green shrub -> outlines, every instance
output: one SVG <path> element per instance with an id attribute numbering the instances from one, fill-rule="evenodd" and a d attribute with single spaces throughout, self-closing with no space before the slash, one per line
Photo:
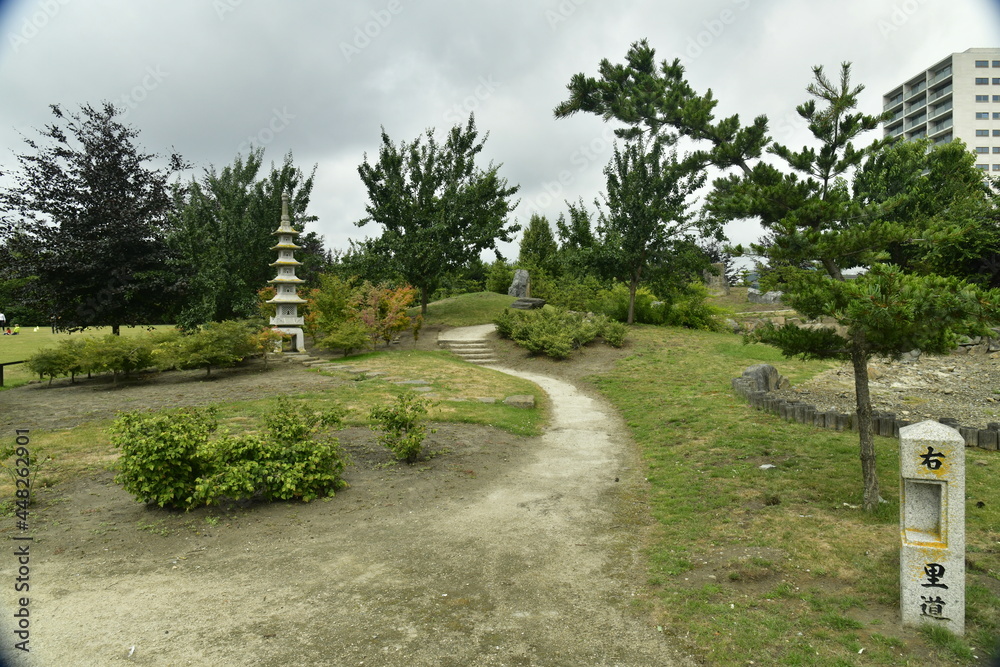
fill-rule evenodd
<path id="1" fill-rule="evenodd" d="M 108 334 L 102 337 L 86 339 L 81 352 L 82 359 L 80 364 L 83 368 L 97 372 L 111 372 L 116 384 L 119 374 L 127 377 L 135 371 L 154 365 L 153 344 L 150 336 L 124 336 Z"/>
<path id="2" fill-rule="evenodd" d="M 664 324 L 694 329 L 713 331 L 725 331 L 726 327 L 719 318 L 725 311 L 708 303 L 709 294 L 707 288 L 699 283 L 692 283 L 686 287 L 684 291 L 676 295 L 666 316 Z"/>
<path id="3" fill-rule="evenodd" d="M 257 331 L 243 322 L 235 321 L 210 323 L 189 334 L 178 336 L 158 345 L 153 357 L 157 366 L 161 369 L 179 368 L 183 369 L 204 367 L 209 375 L 212 368 L 230 366 L 257 352 L 259 343 L 255 339 Z"/>
<path id="4" fill-rule="evenodd" d="M 591 318 L 579 313 L 571 312 L 564 309 L 547 306 L 541 310 L 523 311 L 507 310 L 493 320 L 501 337 L 510 338 L 533 354 L 543 354 L 558 359 L 566 358 L 575 349 L 583 347 L 600 335 L 603 327 L 608 328 L 607 318 Z M 610 335 L 621 344 L 624 339 L 624 333 L 617 337 L 618 332 L 615 328 Z"/>
<path id="5" fill-rule="evenodd" d="M 518 321 L 513 310 L 507 308 L 494 318 L 493 322 L 495 325 L 497 333 L 499 337 L 508 339 L 512 338 L 513 329 Z"/>
<path id="6" fill-rule="evenodd" d="M 634 323 L 661 325 L 665 323 L 669 306 L 667 302 L 659 298 L 648 289 L 641 286 L 637 288 L 634 307 Z M 627 322 L 629 295 L 629 287 L 621 283 L 617 283 L 609 289 L 601 290 L 598 296 L 596 310 L 619 322 Z"/>
<path id="7" fill-rule="evenodd" d="M 316 414 L 301 404 L 296 404 L 285 398 L 279 398 L 276 407 L 262 418 L 265 426 L 263 434 L 250 434 L 221 438 L 210 446 L 215 469 L 214 474 L 198 481 L 195 495 L 206 504 L 213 504 L 221 498 L 242 499 L 251 498 L 269 501 L 298 499 L 307 502 L 321 496 L 332 495 L 345 485 L 341 477 L 348 460 L 336 439 L 321 441 L 314 439 L 321 429 L 341 426 L 343 413 L 339 409 Z"/>
<path id="8" fill-rule="evenodd" d="M 551 279 L 550 284 L 546 286 L 547 293 L 546 300 L 549 305 L 566 308 L 570 310 L 584 312 L 595 312 L 599 310 L 599 303 L 598 296 L 606 286 L 594 276 L 588 276 L 582 279 L 578 279 L 568 276 L 564 276 L 559 278 Z"/>
<path id="9" fill-rule="evenodd" d="M 506 295 L 513 280 L 514 272 L 513 267 L 501 259 L 496 259 L 489 267 L 486 278 L 486 290 Z"/>
<path id="10" fill-rule="evenodd" d="M 340 323 L 334 326 L 329 334 L 318 342 L 319 346 L 331 350 L 342 350 L 345 357 L 354 349 L 366 349 L 371 347 L 372 333 L 369 327 L 359 320 L 352 319 Z"/>
<path id="11" fill-rule="evenodd" d="M 67 370 L 70 362 L 61 346 L 39 349 L 26 360 L 26 365 L 33 373 L 37 373 L 40 380 L 47 376 L 49 377 L 49 386 L 55 377 L 67 374 Z"/>
<path id="12" fill-rule="evenodd" d="M 383 432 L 378 439 L 379 443 L 391 450 L 397 459 L 410 463 L 416 462 L 420 454 L 427 430 L 424 420 L 427 413 L 427 402 L 409 393 L 398 395 L 394 404 L 385 406 L 374 406 L 370 412 L 371 430 Z"/>
<path id="13" fill-rule="evenodd" d="M 213 409 L 190 409 L 159 413 L 132 412 L 120 414 L 110 429 L 111 443 L 121 449 L 115 481 L 138 500 L 163 507 L 189 508 L 201 503 L 196 488 L 199 478 L 210 476 L 214 470 L 214 461 L 208 451 L 209 438 L 217 430 L 217 417 Z"/>
<path id="14" fill-rule="evenodd" d="M 214 504 L 221 499 L 310 500 L 333 493 L 344 485 L 342 474 L 348 460 L 336 439 L 316 440 L 320 430 L 340 425 L 342 413 L 337 410 L 317 414 L 282 397 L 273 411 L 263 418 L 264 426 L 261 432 L 233 436 L 226 434 L 211 440 L 218 427 L 215 411 L 192 409 L 160 413 L 127 413 L 120 416 L 111 428 L 112 443 L 122 449 L 116 481 L 139 500 L 164 507 L 189 508 L 203 504 Z"/>
<path id="15" fill-rule="evenodd" d="M 628 328 L 625 324 L 613 320 L 603 315 L 595 319 L 595 324 L 598 330 L 598 334 L 605 342 L 613 347 L 618 348 L 622 347 L 627 336 Z"/>

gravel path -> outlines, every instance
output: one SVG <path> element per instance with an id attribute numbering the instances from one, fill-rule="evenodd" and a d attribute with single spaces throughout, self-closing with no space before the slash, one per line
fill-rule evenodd
<path id="1" fill-rule="evenodd" d="M 497 369 L 537 382 L 549 395 L 553 421 L 540 438 L 518 438 L 483 427 L 447 425 L 449 452 L 417 465 L 355 471 L 349 478 L 352 486 L 327 502 L 274 504 L 227 511 L 201 509 L 187 514 L 169 514 L 135 502 L 109 479 L 82 481 L 35 519 L 42 522 L 33 543 L 32 649 L 30 665 L 298 665 L 390 665 L 423 666 L 535 665 L 575 667 L 581 665 L 651 666 L 694 665 L 633 610 L 644 591 L 645 572 L 641 556 L 642 537 L 650 526 L 642 464 L 618 417 L 604 404 L 567 381 L 524 371 Z M 5 588 L 0 604 L 10 604 L 13 593 Z M 458 335 L 487 335 L 487 329 Z"/>

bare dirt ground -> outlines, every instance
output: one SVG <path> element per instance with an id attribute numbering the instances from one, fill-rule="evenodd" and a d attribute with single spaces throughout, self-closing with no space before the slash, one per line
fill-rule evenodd
<path id="1" fill-rule="evenodd" d="M 31 567 L 31 649 L 26 665 L 688 665 L 642 617 L 645 571 L 640 554 L 644 537 L 652 528 L 641 465 L 616 416 L 575 378 L 596 371 L 623 353 L 598 346 L 570 364 L 531 359 L 498 340 L 501 363 L 540 384 L 552 398 L 552 421 L 542 437 L 522 438 L 483 426 L 441 425 L 428 444 L 440 453 L 413 466 L 391 465 L 366 429 L 347 429 L 340 435 L 357 463 L 346 474 L 351 486 L 326 502 L 239 505 L 177 513 L 147 507 L 119 489 L 107 471 L 41 492 L 32 520 Z M 278 385 L 293 391 L 319 390 L 333 380 L 290 363 L 265 370 L 255 366 L 218 373 L 213 381 L 200 381 L 197 373 L 145 378 L 115 390 L 100 381 L 47 388 L 36 385 L 0 393 L 0 422 L 7 427 L 67 427 L 135 407 L 169 407 L 272 395 Z M 13 557 L 0 564 L 0 577 L 13 582 Z M 4 584 L 3 603 L 10 608 L 16 594 Z M 434 344 L 425 331 L 421 345 Z"/>

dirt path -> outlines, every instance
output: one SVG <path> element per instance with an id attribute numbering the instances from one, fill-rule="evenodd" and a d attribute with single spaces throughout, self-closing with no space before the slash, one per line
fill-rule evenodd
<path id="1" fill-rule="evenodd" d="M 676 665 L 694 663 L 676 656 L 663 637 L 630 610 L 640 600 L 644 571 L 638 565 L 639 537 L 650 522 L 643 498 L 642 470 L 617 418 L 607 407 L 564 381 L 532 373 L 507 370 L 539 384 L 551 397 L 553 422 L 540 438 L 517 438 L 483 427 L 442 428 L 451 452 L 419 466 L 372 469 L 349 478 L 353 487 L 327 502 L 274 505 L 169 515 L 134 502 L 109 480 L 78 484 L 48 514 L 33 543 L 31 665 L 567 665 Z M 13 580 L 9 562 L 2 563 L 2 577 Z"/>

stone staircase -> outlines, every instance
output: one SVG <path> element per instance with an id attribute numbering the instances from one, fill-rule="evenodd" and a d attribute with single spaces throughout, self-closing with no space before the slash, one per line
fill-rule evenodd
<path id="1" fill-rule="evenodd" d="M 452 340 L 438 338 L 438 344 L 439 346 L 452 352 L 464 360 L 476 364 L 493 364 L 497 362 L 490 344 L 486 341 L 480 340 Z"/>

